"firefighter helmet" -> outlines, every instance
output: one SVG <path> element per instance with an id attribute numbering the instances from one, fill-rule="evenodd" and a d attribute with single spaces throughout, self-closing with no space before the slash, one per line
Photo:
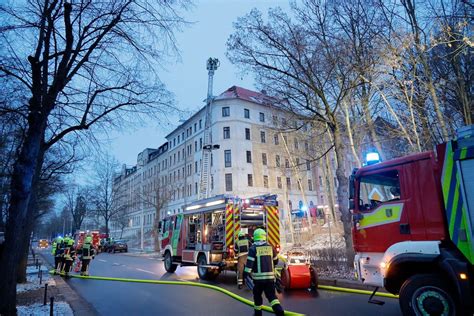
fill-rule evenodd
<path id="1" fill-rule="evenodd" d="M 266 241 L 266 231 L 260 228 L 254 231 L 254 233 L 253 238 L 254 236 L 254 241 Z"/>

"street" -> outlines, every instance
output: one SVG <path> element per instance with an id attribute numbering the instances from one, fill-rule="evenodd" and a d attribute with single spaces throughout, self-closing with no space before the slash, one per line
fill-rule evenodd
<path id="1" fill-rule="evenodd" d="M 216 291 L 197 287 L 169 285 L 163 285 L 105 281 L 77 279 L 72 278 L 67 281 L 70 285 L 102 315 L 154 315 L 158 314 L 185 315 L 252 315 L 252 308 Z M 373 315 L 400 315 L 398 300 L 383 298 L 385 305 L 379 306 L 367 303 L 368 296 L 362 295 L 319 290 L 317 294 L 304 291 L 286 292 L 279 297 L 284 308 L 291 311 L 312 315 L 352 315 L 356 314 Z M 95 276 L 163 280 L 179 280 L 200 282 L 197 276 L 196 267 L 179 267 L 174 274 L 166 273 L 162 262 L 153 257 L 141 256 L 134 256 L 130 254 L 114 254 L 102 253 L 93 260 L 90 267 L 90 274 Z M 239 291 L 235 285 L 235 274 L 230 272 L 220 274 L 216 281 L 211 283 L 232 291 L 248 299 L 252 299 L 251 292 L 247 289 Z M 46 249 L 41 252 L 49 263 L 53 264 L 53 258 Z M 265 304 L 269 303 L 264 299 Z"/>

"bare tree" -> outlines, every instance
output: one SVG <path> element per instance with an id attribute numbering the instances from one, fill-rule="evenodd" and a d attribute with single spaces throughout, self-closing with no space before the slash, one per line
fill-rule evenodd
<path id="1" fill-rule="evenodd" d="M 327 128 L 332 137 L 337 164 L 336 169 L 338 199 L 339 209 L 341 213 L 349 262 L 352 260 L 351 217 L 347 207 L 348 194 L 347 190 L 348 182 L 346 170 L 346 151 L 344 137 L 344 122 L 340 118 L 340 110 L 342 102 L 355 83 L 350 76 L 352 69 L 342 62 L 347 52 L 344 40 L 330 33 L 334 23 L 331 4 L 319 1 L 304 1 L 301 6 L 292 5 L 297 21 L 293 21 L 279 9 L 269 9 L 269 22 L 265 23 L 261 13 L 256 10 L 238 20 L 235 26 L 236 31 L 228 41 L 229 56 L 231 61 L 255 72 L 260 85 L 281 100 L 286 100 L 280 106 L 320 123 Z"/>
<path id="2" fill-rule="evenodd" d="M 106 234 L 109 234 L 109 225 L 111 220 L 122 210 L 118 203 L 117 191 L 113 190 L 113 183 L 119 168 L 119 163 L 111 156 L 106 153 L 103 157 L 99 157 L 96 161 L 95 170 L 95 178 L 91 198 L 95 214 L 104 220 L 106 232 Z"/>
<path id="3" fill-rule="evenodd" d="M 145 0 L 82 1 L 72 3 L 61 0 L 46 0 L 41 2 L 29 1 L 1 6 L 0 35 L 4 44 L 1 51 L 0 72 L 2 77 L 24 87 L 29 91 L 29 100 L 11 109 L 22 113 L 26 120 L 24 137 L 13 167 L 5 249 L 0 259 L 0 314 L 15 315 L 16 292 L 15 287 L 16 263 L 26 247 L 31 230 L 32 208 L 36 201 L 35 188 L 39 180 L 46 151 L 62 139 L 79 135 L 78 132 L 87 131 L 95 125 L 118 126 L 130 118 L 137 119 L 142 115 L 162 113 L 169 105 L 169 96 L 152 71 L 156 62 L 162 60 L 164 54 L 174 48 L 173 30 L 183 22 L 175 10 L 186 1 L 163 1 L 152 3 Z"/>
<path id="4" fill-rule="evenodd" d="M 81 228 L 82 224 L 84 220 L 87 216 L 89 212 L 89 206 L 85 197 L 90 195 L 90 190 L 85 189 L 73 184 L 72 183 L 64 193 L 65 198 L 64 209 L 69 212 L 72 217 L 72 230 L 70 233 L 74 233 Z"/>

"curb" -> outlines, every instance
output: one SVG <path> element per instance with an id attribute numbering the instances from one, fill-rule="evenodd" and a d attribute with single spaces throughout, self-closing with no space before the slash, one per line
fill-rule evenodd
<path id="1" fill-rule="evenodd" d="M 57 275 L 52 275 L 56 283 L 56 287 L 59 292 L 61 296 L 70 306 L 73 311 L 74 315 L 85 315 L 96 316 L 100 314 L 97 311 L 93 306 L 75 291 L 71 285 L 66 282 L 63 278 Z M 50 270 L 54 268 L 46 259 L 43 254 L 39 254 L 43 260 L 43 264 L 48 266 Z"/>

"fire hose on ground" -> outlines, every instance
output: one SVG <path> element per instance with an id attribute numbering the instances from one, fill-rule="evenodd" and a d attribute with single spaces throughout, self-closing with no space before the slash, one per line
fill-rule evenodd
<path id="1" fill-rule="evenodd" d="M 253 307 L 253 301 L 249 300 L 223 288 L 213 285 L 188 281 L 169 281 L 161 280 L 139 279 L 107 277 L 97 276 L 91 276 L 71 275 L 71 274 L 67 277 L 73 278 L 86 279 L 110 281 L 137 283 L 157 284 L 168 285 L 183 285 L 201 287 L 217 291 L 229 296 L 230 297 L 247 305 Z M 372 294 L 370 291 L 353 289 L 331 286 L 319 285 L 318 289 L 351 293 L 368 295 Z M 390 298 L 397 298 L 399 297 L 388 293 L 377 293 L 374 295 Z M 289 311 L 285 311 L 285 315 L 292 316 L 301 316 L 305 314 Z M 274 313 L 271 307 L 264 305 L 262 309 L 267 312 Z M 50 270 L 49 274 L 55 274 L 55 270 Z M 62 272 L 60 275 L 65 276 Z"/>

